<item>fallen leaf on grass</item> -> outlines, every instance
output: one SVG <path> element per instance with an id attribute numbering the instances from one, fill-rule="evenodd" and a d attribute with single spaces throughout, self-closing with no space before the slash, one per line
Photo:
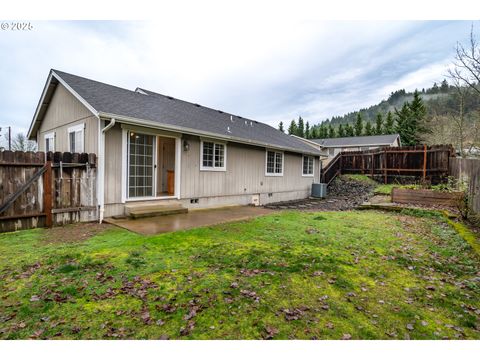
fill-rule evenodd
<path id="1" fill-rule="evenodd" d="M 193 330 L 195 326 L 195 322 L 194 320 L 190 320 L 184 328 L 183 326 L 180 330 L 180 335 L 182 336 L 186 336 L 190 334 Z"/>
<path id="2" fill-rule="evenodd" d="M 297 320 L 304 316 L 304 310 L 306 310 L 306 308 L 302 309 L 298 308 L 296 308 L 291 310 L 289 309 L 283 309 L 282 311 L 285 315 L 285 319 L 288 321 Z"/>
<path id="3" fill-rule="evenodd" d="M 260 298 L 256 293 L 257 292 L 246 290 L 241 290 L 240 293 L 244 296 L 248 298 L 252 299 L 256 302 L 259 302 Z"/>
<path id="4" fill-rule="evenodd" d="M 264 331 L 265 329 L 265 333 L 263 337 L 263 338 L 267 340 L 271 339 L 276 335 L 279 333 L 278 329 L 272 326 L 266 325 Z"/>

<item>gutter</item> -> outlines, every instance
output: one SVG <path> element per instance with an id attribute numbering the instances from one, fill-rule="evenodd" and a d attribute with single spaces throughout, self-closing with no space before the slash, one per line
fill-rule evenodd
<path id="1" fill-rule="evenodd" d="M 105 133 L 114 126 L 116 122 L 116 118 L 112 118 L 108 125 L 101 129 L 102 120 L 99 118 L 99 134 L 98 155 L 99 159 L 98 164 L 98 169 L 97 180 L 98 178 L 97 187 L 97 192 L 99 211 L 99 223 L 101 224 L 103 220 L 104 216 L 104 209 L 105 199 L 104 200 L 105 187 Z"/>

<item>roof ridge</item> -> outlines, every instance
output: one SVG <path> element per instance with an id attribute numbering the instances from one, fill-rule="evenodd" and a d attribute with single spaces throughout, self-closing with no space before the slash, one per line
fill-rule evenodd
<path id="1" fill-rule="evenodd" d="M 229 137 L 233 141 L 242 139 L 257 146 L 277 147 L 298 152 L 314 152 L 309 145 L 298 139 L 293 138 L 269 124 L 184 100 L 139 87 L 135 91 L 51 68 L 51 72 L 71 87 L 71 91 L 75 92 L 99 112 L 108 115 L 155 122 L 180 129 L 188 129 L 202 133 Z"/>
<path id="2" fill-rule="evenodd" d="M 64 74 L 93 82 L 111 87 L 130 92 L 131 93 L 137 93 L 133 90 L 132 90 L 122 87 L 115 85 L 110 84 L 100 81 L 85 77 L 74 74 L 59 70 L 53 69 L 51 69 L 51 71 L 61 76 L 61 74 Z"/>

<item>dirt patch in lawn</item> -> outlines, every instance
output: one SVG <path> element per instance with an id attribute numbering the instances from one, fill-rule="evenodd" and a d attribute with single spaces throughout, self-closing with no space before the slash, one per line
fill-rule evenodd
<path id="1" fill-rule="evenodd" d="M 112 225 L 106 224 L 101 224 L 94 222 L 88 223 L 78 223 L 55 227 L 49 229 L 45 229 L 41 241 L 46 244 L 57 243 L 67 243 L 82 242 L 111 228 L 112 228 Z"/>

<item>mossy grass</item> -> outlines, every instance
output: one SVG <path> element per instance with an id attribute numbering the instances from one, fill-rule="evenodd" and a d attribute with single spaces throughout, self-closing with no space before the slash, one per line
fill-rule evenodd
<path id="1" fill-rule="evenodd" d="M 300 212 L 281 212 L 251 220 L 154 236 L 142 236 L 122 229 L 112 228 L 83 242 L 46 244 L 42 239 L 49 230 L 38 229 L 0 235 L 0 339 L 44 338 L 57 339 L 163 339 L 339 339 L 349 333 L 353 339 L 480 339 L 477 310 L 480 291 L 478 283 L 478 257 L 471 247 L 442 217 L 411 212 L 393 213 L 367 211 L 357 211 L 312 213 Z"/>

